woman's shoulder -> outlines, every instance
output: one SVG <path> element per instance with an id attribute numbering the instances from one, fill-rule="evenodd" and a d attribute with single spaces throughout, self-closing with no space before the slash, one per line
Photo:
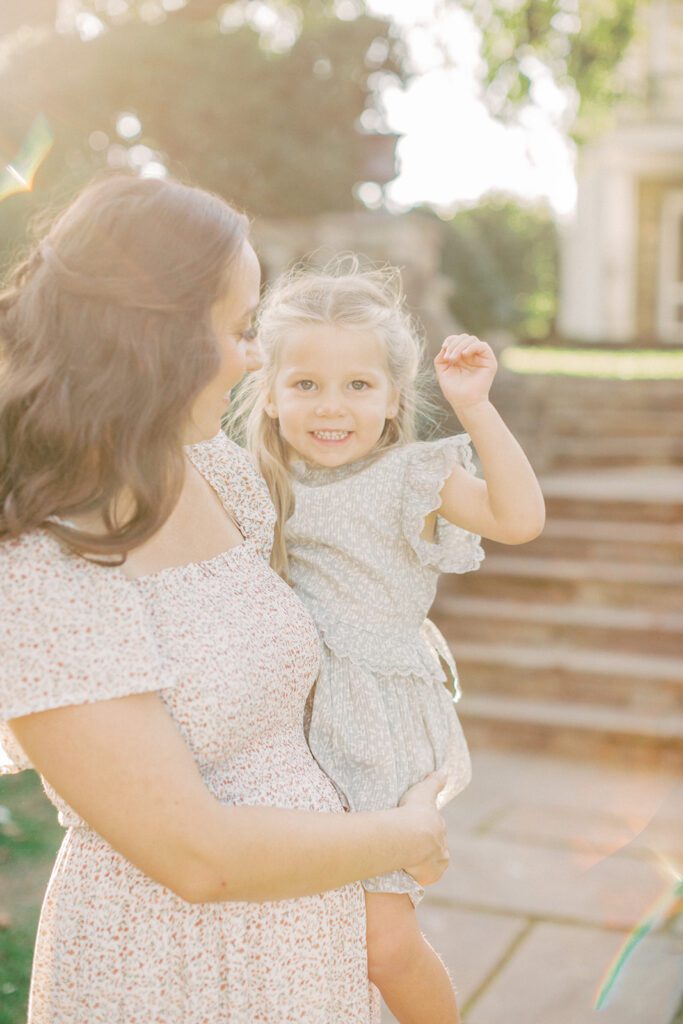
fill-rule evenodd
<path id="1" fill-rule="evenodd" d="M 64 585 L 77 587 L 84 577 L 79 570 L 81 560 L 72 554 L 46 529 L 37 527 L 26 531 L 17 536 L 0 540 L 0 592 L 15 602 L 25 599 L 34 591 L 57 590 Z"/>
<path id="2" fill-rule="evenodd" d="M 275 512 L 267 485 L 257 468 L 251 454 L 221 432 L 212 439 L 187 448 L 187 453 L 196 467 L 212 485 L 228 510 L 237 517 L 239 523 L 246 535 L 254 539 L 264 556 L 269 557 L 275 519 Z"/>
<path id="3" fill-rule="evenodd" d="M 221 430 L 212 438 L 186 447 L 186 451 L 194 464 L 207 470 L 221 474 L 225 472 L 235 472 L 258 476 L 258 472 L 251 454 L 231 439 Z"/>
<path id="4" fill-rule="evenodd" d="M 257 504 L 270 506 L 270 498 L 267 486 L 250 453 L 220 431 L 211 439 L 189 447 L 186 450 L 193 463 L 214 486 L 222 497 L 232 503 L 241 504 L 247 496 L 256 500 Z"/>
<path id="5" fill-rule="evenodd" d="M 165 683 L 159 654 L 138 588 L 115 566 L 99 565 L 66 549 L 47 529 L 38 528 L 0 542 L 0 718 L 4 720 L 41 710 L 160 689 Z"/>
<path id="6" fill-rule="evenodd" d="M 0 541 L 0 606 L 5 606 L 0 615 L 8 612 L 16 618 L 29 615 L 34 622 L 44 621 L 51 613 L 61 616 L 85 616 L 89 619 L 109 608 L 114 615 L 122 611 L 127 615 L 136 607 L 134 588 L 116 566 L 100 565 L 71 551 L 45 528 L 33 528 L 18 536 Z M 111 615 L 104 615 L 102 622 L 103 627 Z"/>

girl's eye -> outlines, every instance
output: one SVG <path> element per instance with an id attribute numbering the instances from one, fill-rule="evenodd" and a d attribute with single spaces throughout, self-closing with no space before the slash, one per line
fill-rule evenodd
<path id="1" fill-rule="evenodd" d="M 361 380 L 355 380 L 351 382 L 351 388 L 357 391 L 361 391 L 366 389 L 369 385 L 365 382 Z"/>
<path id="2" fill-rule="evenodd" d="M 296 387 L 303 391 L 311 391 L 315 386 L 313 381 L 309 380 L 302 380 L 297 382 Z"/>
<path id="3" fill-rule="evenodd" d="M 254 340 L 257 335 L 257 329 L 252 326 L 241 334 L 242 340 L 249 342 Z"/>

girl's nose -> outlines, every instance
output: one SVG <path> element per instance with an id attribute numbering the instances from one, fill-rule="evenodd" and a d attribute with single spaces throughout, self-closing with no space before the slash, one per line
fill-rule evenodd
<path id="1" fill-rule="evenodd" d="M 339 397 L 329 396 L 320 400 L 316 409 L 316 415 L 323 417 L 331 417 L 338 416 L 344 412 L 344 406 Z"/>

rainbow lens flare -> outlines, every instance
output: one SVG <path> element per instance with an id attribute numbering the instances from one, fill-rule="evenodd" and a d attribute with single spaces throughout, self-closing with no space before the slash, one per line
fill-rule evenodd
<path id="1" fill-rule="evenodd" d="M 0 201 L 20 192 L 27 192 L 32 190 L 35 177 L 51 149 L 54 142 L 54 136 L 46 117 L 40 113 L 34 120 L 17 154 L 0 170 Z"/>
<path id="2" fill-rule="evenodd" d="M 676 874 L 677 881 L 672 890 L 659 900 L 650 911 L 636 926 L 626 939 L 623 945 L 608 968 L 604 978 L 600 985 L 593 1007 L 598 1010 L 605 1008 L 607 1000 L 624 968 L 639 943 L 651 932 L 678 915 L 683 909 L 683 876 Z"/>

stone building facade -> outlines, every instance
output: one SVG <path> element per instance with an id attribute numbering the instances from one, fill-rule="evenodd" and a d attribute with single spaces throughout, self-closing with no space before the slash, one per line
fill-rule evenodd
<path id="1" fill-rule="evenodd" d="M 683 0 L 654 0 L 641 6 L 636 37 L 623 65 L 625 101 L 616 112 L 614 130 L 586 146 L 580 156 L 577 217 L 565 233 L 562 290 L 559 324 L 562 335 L 571 341 L 683 346 Z"/>

